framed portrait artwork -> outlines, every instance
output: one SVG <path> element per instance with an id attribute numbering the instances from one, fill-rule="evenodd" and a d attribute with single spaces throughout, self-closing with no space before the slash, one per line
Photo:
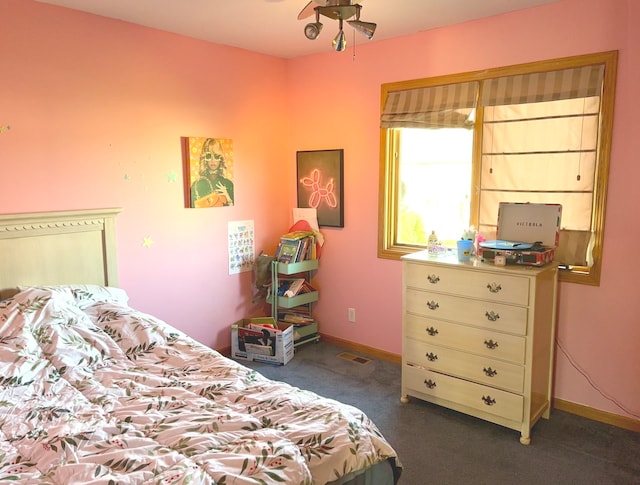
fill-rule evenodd
<path id="1" fill-rule="evenodd" d="M 299 208 L 315 208 L 317 212 L 318 224 L 322 226 L 337 227 L 344 227 L 343 193 L 344 161 L 344 149 L 332 149 L 328 150 L 297 151 L 297 202 Z"/>
<path id="2" fill-rule="evenodd" d="M 230 206 L 234 205 L 234 182 L 233 144 L 231 139 L 208 137 L 183 137 L 183 156 L 185 160 L 185 206 L 191 208 L 205 208 Z"/>

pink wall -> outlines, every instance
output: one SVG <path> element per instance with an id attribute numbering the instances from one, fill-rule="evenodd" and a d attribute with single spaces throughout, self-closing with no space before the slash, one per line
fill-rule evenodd
<path id="1" fill-rule="evenodd" d="M 0 133 L 0 213 L 112 207 L 124 208 L 117 221 L 120 285 L 127 289 L 134 307 L 155 314 L 186 331 L 203 343 L 219 348 L 229 345 L 230 324 L 250 312 L 263 312 L 250 306 L 253 291 L 251 273 L 229 276 L 227 253 L 227 222 L 254 219 L 258 247 L 272 250 L 280 233 L 289 227 L 287 207 L 292 189 L 281 181 L 292 176 L 294 155 L 286 151 L 282 136 L 288 129 L 285 62 L 275 58 L 216 45 L 29 0 L 1 0 L 0 5 L 0 125 L 13 127 Z M 234 139 L 236 202 L 234 207 L 195 210 L 184 208 L 181 143 L 182 136 L 214 136 Z M 150 248 L 142 246 L 146 236 L 154 241 Z"/>
<path id="2" fill-rule="evenodd" d="M 640 238 L 640 225 L 627 217 L 630 207 L 638 207 L 640 195 L 633 185 L 639 174 L 637 133 L 640 124 L 633 110 L 640 102 L 632 87 L 640 75 L 640 37 L 635 26 L 640 18 L 640 6 L 636 0 L 562 0 L 556 4 L 382 42 L 359 42 L 354 63 L 351 49 L 285 61 L 236 49 L 224 47 L 27 0 L 0 0 L 0 125 L 13 127 L 0 133 L 0 213 L 123 206 L 118 222 L 119 283 L 130 293 L 132 305 L 159 316 L 215 348 L 228 346 L 229 324 L 242 316 L 264 313 L 266 309 L 251 304 L 252 284 L 250 273 L 228 276 L 226 248 L 227 222 L 252 218 L 256 224 L 257 248 L 272 251 L 279 234 L 288 227 L 290 207 L 295 203 L 295 150 L 345 148 L 345 229 L 324 228 L 327 243 L 316 280 L 322 295 L 316 307 L 323 333 L 400 354 L 400 263 L 377 258 L 379 132 L 378 124 L 381 83 L 593 52 L 619 49 L 620 58 L 602 286 L 561 285 L 559 338 L 574 360 L 602 391 L 594 390 L 563 354 L 558 354 L 556 397 L 622 415 L 626 412 L 601 395 L 606 394 L 640 414 L 640 358 L 634 344 L 640 340 L 640 305 L 633 277 L 640 263 L 629 254 L 630 241 Z M 236 206 L 226 209 L 184 210 L 180 136 L 223 136 L 234 140 L 236 167 Z M 347 307 L 357 308 L 357 323 L 347 323 Z M 141 244 L 146 236 L 155 241 L 149 249 Z"/>
<path id="3" fill-rule="evenodd" d="M 557 357 L 555 397 L 626 416 L 627 412 L 602 395 L 607 395 L 640 417 L 640 357 L 640 301 L 635 277 L 640 267 L 639 259 L 630 252 L 630 244 L 640 239 L 640 225 L 629 209 L 640 205 L 640 193 L 637 189 L 640 167 L 637 162 L 639 118 L 636 113 L 640 100 L 636 87 L 640 74 L 640 38 L 637 27 L 640 16 L 640 2 L 633 0 L 563 0 L 558 3 L 382 42 L 359 43 L 354 63 L 350 49 L 341 55 L 333 52 L 294 60 L 290 64 L 290 84 L 294 110 L 292 119 L 306 122 L 292 124 L 293 149 L 345 147 L 345 229 L 326 231 L 329 244 L 318 275 L 323 290 L 317 313 L 325 333 L 399 354 L 401 350 L 401 264 L 377 258 L 379 133 L 378 124 L 381 83 L 455 73 L 559 57 L 611 50 L 620 50 L 616 111 L 605 240 L 604 267 L 600 287 L 562 283 L 560 290 L 558 338 L 576 364 L 590 377 L 600 391 L 594 389 L 561 352 Z M 357 323 L 347 323 L 348 307 L 356 308 Z"/>

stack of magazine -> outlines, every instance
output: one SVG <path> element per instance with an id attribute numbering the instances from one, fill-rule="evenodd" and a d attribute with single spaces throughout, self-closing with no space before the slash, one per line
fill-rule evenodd
<path id="1" fill-rule="evenodd" d="M 239 345 L 241 350 L 260 355 L 275 356 L 276 335 L 282 331 L 272 324 L 258 323 L 252 322 L 247 326 L 238 328 Z"/>
<path id="2" fill-rule="evenodd" d="M 291 323 L 297 326 L 300 325 L 308 325 L 315 322 L 313 316 L 309 312 L 299 309 L 297 310 L 287 310 L 278 312 L 278 321 L 282 321 L 284 322 Z"/>
<path id="3" fill-rule="evenodd" d="M 295 263 L 307 260 L 316 259 L 316 242 L 314 233 L 311 231 L 295 231 L 282 235 L 275 254 L 276 260 L 281 263 Z"/>

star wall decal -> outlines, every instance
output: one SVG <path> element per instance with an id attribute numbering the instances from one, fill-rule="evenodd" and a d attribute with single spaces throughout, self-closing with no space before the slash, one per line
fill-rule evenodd
<path id="1" fill-rule="evenodd" d="M 147 236 L 145 236 L 143 242 L 143 246 L 146 248 L 150 248 L 154 243 L 154 242 L 151 237 Z"/>
<path id="2" fill-rule="evenodd" d="M 168 175 L 168 181 L 171 183 L 175 183 L 177 180 L 177 175 L 175 171 L 170 171 Z"/>

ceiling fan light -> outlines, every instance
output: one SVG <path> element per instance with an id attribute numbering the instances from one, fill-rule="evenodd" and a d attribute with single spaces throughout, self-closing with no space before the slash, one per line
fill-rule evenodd
<path id="1" fill-rule="evenodd" d="M 304 32 L 306 37 L 310 40 L 315 40 L 319 35 L 322 29 L 323 25 L 322 23 L 318 22 L 313 22 L 315 23 L 310 23 L 305 26 Z"/>
<path id="2" fill-rule="evenodd" d="M 346 22 L 351 25 L 355 30 L 364 35 L 370 40 L 373 36 L 377 26 L 377 24 L 369 22 L 366 22 L 358 20 L 351 20 Z"/>
<path id="3" fill-rule="evenodd" d="M 336 51 L 341 52 L 345 50 L 346 48 L 346 38 L 343 30 L 340 30 L 336 37 L 333 39 L 332 43 L 333 47 Z"/>

